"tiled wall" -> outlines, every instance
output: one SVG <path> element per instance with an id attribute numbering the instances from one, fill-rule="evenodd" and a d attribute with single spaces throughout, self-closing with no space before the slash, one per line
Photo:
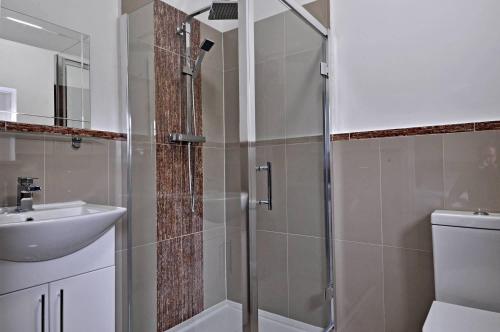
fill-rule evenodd
<path id="1" fill-rule="evenodd" d="M 168 133 L 183 132 L 185 120 L 184 109 L 183 82 L 180 71 L 182 56 L 181 39 L 175 31 L 186 15 L 160 1 L 154 1 L 131 13 L 129 17 L 129 100 L 133 124 L 133 182 L 132 287 L 134 331 L 164 331 L 226 298 L 225 288 L 224 157 L 224 140 L 222 74 L 222 34 L 195 21 L 193 27 L 194 57 L 201 38 L 208 38 L 214 41 L 215 45 L 205 58 L 200 79 L 195 82 L 195 103 L 197 115 L 197 133 L 207 136 L 207 143 L 193 148 L 196 199 L 195 213 L 191 213 L 188 176 L 187 147 L 166 142 Z"/>
<path id="2" fill-rule="evenodd" d="M 82 200 L 90 203 L 110 205 L 122 205 L 122 170 L 121 157 L 125 142 L 100 139 L 84 138 L 80 149 L 73 149 L 71 143 L 71 137 L 61 137 L 46 135 L 38 135 L 15 133 L 0 133 L 0 165 L 2 170 L 0 174 L 0 206 L 16 206 L 17 177 L 22 176 L 38 177 L 37 183 L 41 186 L 41 191 L 34 194 L 34 203 L 39 204 Z"/>
<path id="3" fill-rule="evenodd" d="M 37 183 L 41 186 L 41 191 L 34 193 L 34 204 L 63 202 L 81 200 L 90 203 L 119 206 L 126 206 L 126 170 L 122 161 L 124 155 L 126 142 L 102 139 L 84 138 L 79 149 L 72 148 L 71 137 L 48 135 L 9 132 L 0 134 L 0 206 L 15 206 L 16 202 L 17 182 L 17 177 L 22 176 L 38 177 Z M 116 275 L 117 331 L 122 331 L 125 290 L 123 286 L 126 275 L 123 269 L 123 254 L 126 247 L 126 232 L 125 217 L 116 224 L 116 262 L 117 268 Z"/>
<path id="4" fill-rule="evenodd" d="M 420 331 L 434 296 L 434 288 L 430 215 L 434 209 L 474 210 L 480 208 L 500 212 L 500 174 L 497 157 L 500 147 L 500 132 L 496 131 L 477 132 L 341 141 L 333 143 L 336 250 L 337 303 L 339 331 Z"/>

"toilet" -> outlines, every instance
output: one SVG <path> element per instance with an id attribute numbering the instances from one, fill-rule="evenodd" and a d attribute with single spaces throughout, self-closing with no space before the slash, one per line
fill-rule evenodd
<path id="1" fill-rule="evenodd" d="M 431 215 L 434 261 L 435 285 L 436 299 L 433 303 L 427 317 L 422 332 L 485 332 L 500 331 L 500 214 L 490 214 L 456 211 L 437 210 Z"/>

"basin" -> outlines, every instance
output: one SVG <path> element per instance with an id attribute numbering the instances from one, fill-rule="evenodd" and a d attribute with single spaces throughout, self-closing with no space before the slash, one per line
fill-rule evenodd
<path id="1" fill-rule="evenodd" d="M 0 260 L 20 262 L 32 262 L 49 260 L 65 256 L 82 249 L 96 240 L 111 227 L 126 212 L 126 208 L 91 204 L 80 201 L 75 202 L 35 205 L 33 211 L 18 213 L 12 210 L 0 214 Z"/>

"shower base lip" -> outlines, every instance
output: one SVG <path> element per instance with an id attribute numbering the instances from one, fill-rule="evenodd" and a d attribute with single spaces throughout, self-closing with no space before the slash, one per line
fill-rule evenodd
<path id="1" fill-rule="evenodd" d="M 176 133 L 172 133 L 168 135 L 168 142 L 171 143 L 205 143 L 207 139 L 203 136 L 199 136 L 190 134 Z"/>
<path id="2" fill-rule="evenodd" d="M 225 300 L 205 310 L 199 314 L 180 324 L 166 331 L 167 332 L 242 332 L 242 308 L 241 304 L 229 300 Z M 259 330 L 263 332 L 323 332 L 323 328 L 318 327 L 259 309 Z"/>

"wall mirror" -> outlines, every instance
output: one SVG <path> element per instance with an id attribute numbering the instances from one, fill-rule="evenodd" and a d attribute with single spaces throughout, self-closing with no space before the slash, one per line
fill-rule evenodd
<path id="1" fill-rule="evenodd" d="M 7 121 L 42 125 L 61 126 L 90 129 L 90 36 L 5 8 L 1 6 L 0 15 L 0 121 Z"/>

